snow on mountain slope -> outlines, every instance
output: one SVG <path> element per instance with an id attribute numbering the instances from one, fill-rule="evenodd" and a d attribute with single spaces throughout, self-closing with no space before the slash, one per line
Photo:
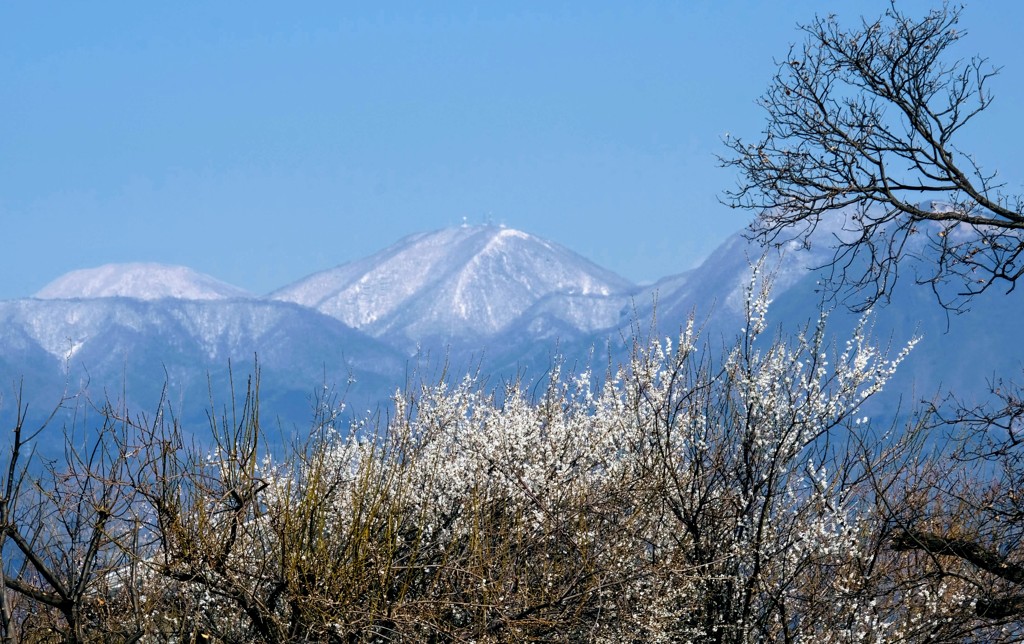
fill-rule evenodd
<path id="1" fill-rule="evenodd" d="M 197 300 L 210 300 L 252 297 L 248 292 L 186 267 L 149 263 L 128 263 L 124 264 L 108 264 L 96 268 L 76 270 L 68 273 L 51 282 L 34 295 L 39 299 L 58 299 L 124 297 L 146 300 L 169 298 Z"/>
<path id="2" fill-rule="evenodd" d="M 315 344 L 313 336 L 322 336 L 321 341 L 329 338 L 352 349 L 368 348 L 380 353 L 392 353 L 383 344 L 314 310 L 288 303 L 260 300 L 204 301 L 182 300 L 145 301 L 129 298 L 92 298 L 57 300 L 25 299 L 0 302 L 0 340 L 32 342 L 54 357 L 63 360 L 73 359 L 99 338 L 130 335 L 148 338 L 169 356 L 179 351 L 198 352 L 205 360 L 223 361 L 240 356 L 251 357 L 254 352 L 266 353 L 268 359 L 287 361 L 334 352 L 335 347 Z M 313 343 L 302 354 L 288 354 L 285 348 L 295 349 L 295 342 Z"/>
<path id="3" fill-rule="evenodd" d="M 908 256 L 900 266 L 904 269 L 889 302 L 874 306 L 869 321 L 873 340 L 894 353 L 915 335 L 922 338 L 885 390 L 870 407 L 872 415 L 880 410 L 886 414 L 913 412 L 921 399 L 941 400 L 945 392 L 953 392 L 968 400 L 982 400 L 993 378 L 1019 379 L 1024 362 L 1024 347 L 1015 339 L 1019 321 L 1024 315 L 1024 297 L 993 291 L 974 298 L 969 312 L 954 316 L 940 306 L 928 285 L 915 284 L 915 255 L 927 256 L 927 228 L 933 224 L 921 223 L 921 232 L 907 241 Z M 750 285 L 751 265 L 764 255 L 763 271 L 774 276 L 765 342 L 773 341 L 779 328 L 786 339 L 816 320 L 823 308 L 828 314 L 826 330 L 828 340 L 841 348 L 863 315 L 846 307 L 861 302 L 857 294 L 841 290 L 835 298 L 826 286 L 837 240 L 846 234 L 840 220 L 833 219 L 820 225 L 807 244 L 789 239 L 767 249 L 738 233 L 727 240 L 698 267 L 685 274 L 658 282 L 657 307 L 638 308 L 641 331 L 656 321 L 659 332 L 669 336 L 677 332 L 691 314 L 714 346 L 729 345 L 742 330 L 744 290 Z M 854 272 L 863 264 L 851 264 Z"/>
<path id="4" fill-rule="evenodd" d="M 235 385 L 244 393 L 246 375 L 258 357 L 268 421 L 301 426 L 310 420 L 310 395 L 328 384 L 347 391 L 346 400 L 360 409 L 371 409 L 392 394 L 404 371 L 406 358 L 390 347 L 315 310 L 290 303 L 254 299 L 210 300 L 94 298 L 49 300 L 31 299 L 0 301 L 0 397 L 8 393 L 10 383 L 27 379 L 36 409 L 46 409 L 60 398 L 56 392 L 67 389 L 73 394 L 88 384 L 88 395 L 95 400 L 125 395 L 133 405 L 147 409 L 158 399 L 165 384 L 170 397 L 188 404 L 183 412 L 201 421 L 210 402 L 210 387 L 219 399 L 225 394 L 230 371 L 235 371 Z"/>
<path id="5" fill-rule="evenodd" d="M 746 294 L 754 267 L 760 263 L 762 275 L 771 276 L 772 298 L 776 299 L 795 287 L 819 305 L 824 290 L 815 282 L 825 280 L 826 268 L 834 257 L 839 240 L 849 240 L 854 234 L 843 217 L 836 216 L 821 220 L 808 240 L 782 235 L 766 248 L 759 241 L 748 238 L 748 231 L 740 231 L 729 237 L 698 266 L 686 273 L 664 278 L 648 289 L 654 293 L 653 297 L 636 297 L 637 310 L 641 321 L 646 325 L 654 315 L 660 321 L 675 325 L 683 323 L 692 313 L 698 322 L 708 322 L 732 333 L 740 328 Z M 912 240 L 913 245 L 924 240 Z"/>
<path id="6" fill-rule="evenodd" d="M 410 344 L 425 338 L 438 337 L 460 340 L 498 333 L 544 297 L 556 294 L 602 298 L 630 292 L 635 288 L 630 282 L 558 245 L 510 228 L 489 225 L 458 227 L 409 236 L 394 245 L 367 258 L 316 274 L 271 294 L 271 298 L 307 305 L 377 337 L 397 337 L 401 343 Z M 593 323 L 582 321 L 583 328 L 593 328 Z"/>
<path id="7" fill-rule="evenodd" d="M 559 293 L 553 293 L 542 298 L 525 311 L 515 324 L 516 328 L 526 327 L 530 334 L 548 335 L 557 339 L 560 335 L 557 329 L 562 328 L 580 333 L 591 333 L 614 328 L 628 316 L 632 294 L 628 293 L 605 295 L 590 295 Z M 550 330 L 544 320 L 557 320 L 560 324 L 551 325 Z"/>

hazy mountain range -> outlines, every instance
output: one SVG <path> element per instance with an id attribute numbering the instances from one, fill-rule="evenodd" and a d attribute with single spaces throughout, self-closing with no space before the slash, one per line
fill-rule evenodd
<path id="1" fill-rule="evenodd" d="M 53 404 L 62 392 L 87 391 L 90 401 L 125 400 L 141 413 L 154 406 L 163 390 L 186 421 L 201 422 L 213 396 L 216 405 L 227 404 L 228 363 L 232 364 L 238 390 L 259 357 L 265 418 L 275 419 L 286 432 L 304 427 L 326 389 L 344 397 L 353 414 L 383 407 L 395 391 L 415 382 L 476 371 L 494 385 L 515 376 L 540 381 L 556 355 L 575 363 L 594 361 L 596 373 L 624 357 L 631 328 L 672 336 L 692 313 L 713 343 L 727 341 L 742 327 L 742 295 L 752 264 L 764 251 L 737 233 L 694 269 L 641 287 L 559 245 L 511 228 L 487 225 L 459 227 L 412 235 L 366 258 L 319 272 L 261 297 L 184 267 L 147 264 L 110 265 L 67 273 L 27 299 L 0 301 L 0 386 L 4 386 L 4 415 L 10 415 L 13 384 L 22 380 L 26 398 L 37 410 Z M 889 407 L 900 394 L 913 398 L 930 397 L 941 385 L 980 395 L 993 375 L 1017 377 L 1024 351 L 1012 334 L 1022 306 L 1019 296 L 995 294 L 977 300 L 972 313 L 948 318 L 927 289 L 905 283 L 889 306 L 875 312 L 875 337 L 900 345 L 917 332 L 925 337 L 890 390 Z M 814 317 L 822 303 L 820 266 L 832 255 L 827 242 L 806 247 L 793 243 L 770 249 L 766 262 L 777 275 L 771 321 L 790 332 Z M 832 314 L 831 326 L 840 336 L 854 325 L 855 316 L 840 308 Z"/>

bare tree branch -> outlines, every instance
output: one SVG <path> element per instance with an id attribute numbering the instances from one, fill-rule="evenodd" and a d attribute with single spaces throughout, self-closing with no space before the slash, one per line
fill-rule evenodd
<path id="1" fill-rule="evenodd" d="M 914 257 L 918 282 L 930 284 L 944 306 L 961 311 L 972 297 L 1001 282 L 1012 290 L 1024 267 L 1020 260 L 1024 247 L 1024 206 L 1019 195 L 1006 195 L 996 174 L 985 170 L 958 146 L 964 127 L 992 104 L 988 83 L 998 71 L 983 58 L 958 58 L 954 48 L 965 34 L 958 26 L 962 9 L 946 4 L 917 20 L 900 12 L 894 3 L 880 20 L 863 20 L 858 28 L 847 29 L 831 14 L 801 27 L 806 40 L 790 49 L 760 102 L 766 113 L 766 128 L 755 142 L 729 137 L 724 142 L 732 154 L 720 159 L 723 165 L 738 170 L 738 186 L 723 197 L 727 205 L 758 211 L 751 234 L 768 244 L 794 237 L 806 239 L 824 224 L 836 242 L 834 287 L 848 289 L 854 308 L 865 308 L 889 296 L 899 275 L 900 260 Z"/>

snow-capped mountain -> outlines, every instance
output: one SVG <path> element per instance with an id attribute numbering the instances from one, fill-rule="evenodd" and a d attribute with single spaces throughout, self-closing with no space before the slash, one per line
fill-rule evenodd
<path id="1" fill-rule="evenodd" d="M 51 282 L 35 294 L 37 299 L 57 299 L 123 297 L 147 300 L 170 298 L 196 300 L 211 300 L 252 297 L 247 291 L 186 267 L 151 263 L 129 263 L 125 264 L 109 264 L 94 268 L 72 271 Z"/>
<path id="2" fill-rule="evenodd" d="M 28 299 L 0 302 L 0 396 L 8 398 L 11 384 L 24 377 L 36 411 L 51 409 L 63 391 L 72 394 L 84 391 L 94 402 L 125 399 L 135 410 L 149 410 L 164 390 L 184 418 L 202 422 L 212 394 L 219 404 L 226 404 L 229 374 L 234 371 L 235 385 L 244 395 L 245 379 L 258 359 L 263 382 L 262 397 L 268 427 L 280 422 L 290 428 L 310 421 L 310 395 L 326 386 L 347 392 L 348 403 L 363 411 L 374 407 L 392 391 L 396 375 L 404 369 L 406 358 L 382 343 L 313 310 L 289 303 L 254 299 L 200 300 L 109 297 L 54 300 Z"/>
<path id="3" fill-rule="evenodd" d="M 359 413 L 385 404 L 395 391 L 417 380 L 474 371 L 496 383 L 511 377 L 542 378 L 554 359 L 599 370 L 627 358 L 630 334 L 673 336 L 692 313 L 714 346 L 731 342 L 743 326 L 742 305 L 752 266 L 764 255 L 764 269 L 775 276 L 769 320 L 788 335 L 815 318 L 824 304 L 821 267 L 830 262 L 836 237 L 844 234 L 841 222 L 829 222 L 807 244 L 789 241 L 765 250 L 740 234 L 733 236 L 696 268 L 641 288 L 558 245 L 515 230 L 494 226 L 459 227 L 410 236 L 367 258 L 310 276 L 263 299 L 186 268 L 146 264 L 113 265 L 67 274 L 40 291 L 35 298 L 0 302 L 0 388 L 0 397 L 9 395 L 11 383 L 22 381 L 41 409 L 87 382 L 93 399 L 126 397 L 146 408 L 168 387 L 168 394 L 202 419 L 209 404 L 209 389 L 225 391 L 229 362 L 237 372 L 248 373 L 257 355 L 261 366 L 265 410 L 287 427 L 299 427 L 310 418 L 310 395 L 325 384 L 346 389 L 350 408 Z M 992 293 L 977 299 L 970 314 L 948 318 L 928 289 L 904 282 L 888 306 L 875 311 L 875 339 L 899 346 L 917 334 L 925 337 L 898 373 L 886 408 L 895 408 L 901 395 L 916 399 L 932 397 L 941 385 L 965 395 L 981 395 L 992 376 L 1016 377 L 1024 360 L 1024 351 L 1016 340 L 1016 321 L 1024 317 L 1024 298 Z M 846 338 L 858 316 L 836 305 L 829 326 L 837 342 Z"/>
<path id="4" fill-rule="evenodd" d="M 678 330 L 690 315 L 705 329 L 704 338 L 714 343 L 731 341 L 743 326 L 743 293 L 750 283 L 752 265 L 763 257 L 763 272 L 772 275 L 773 286 L 767 320 L 787 336 L 816 320 L 821 310 L 828 311 L 827 330 L 832 342 L 843 343 L 864 314 L 853 312 L 829 292 L 826 286 L 837 238 L 847 234 L 840 219 L 821 226 L 806 244 L 793 240 L 765 249 L 739 232 L 727 240 L 698 267 L 687 273 L 664 279 L 655 285 L 657 306 L 638 306 L 638 329 L 650 328 L 655 319 L 660 333 L 670 335 Z M 869 314 L 870 329 L 875 342 L 896 351 L 914 336 L 922 339 L 885 389 L 879 406 L 890 413 L 898 408 L 907 413 L 921 401 L 941 398 L 949 392 L 968 399 L 984 399 L 988 385 L 997 377 L 1020 381 L 1024 358 L 1024 347 L 1016 339 L 1015 328 L 1024 315 L 1024 298 L 993 292 L 973 299 L 970 311 L 960 316 L 943 309 L 928 286 L 913 283 L 914 259 L 908 258 L 903 276 L 887 305 L 878 305 Z M 907 243 L 912 254 L 924 254 L 927 240 L 923 234 Z"/>
<path id="5" fill-rule="evenodd" d="M 635 297 L 634 321 L 647 328 L 656 319 L 663 331 L 670 332 L 673 326 L 682 326 L 691 314 L 701 323 L 735 333 L 744 314 L 744 302 L 754 268 L 759 265 L 762 275 L 770 275 L 773 286 L 773 297 L 777 298 L 827 262 L 832 253 L 824 244 L 811 250 L 794 240 L 765 251 L 738 232 L 725 241 L 699 266 L 685 273 L 664 278 L 647 289 L 648 295 Z M 820 275 L 813 273 L 816 279 L 820 279 Z"/>
<path id="6" fill-rule="evenodd" d="M 503 331 L 544 298 L 563 297 L 576 308 L 564 306 L 562 318 L 578 329 L 589 331 L 616 323 L 603 299 L 620 297 L 636 289 L 630 282 L 556 244 L 510 228 L 486 225 L 452 228 L 409 236 L 392 246 L 366 258 L 312 275 L 269 296 L 315 308 L 371 335 L 408 347 L 429 338 L 442 338 L 453 344 L 465 344 Z"/>
<path id="7" fill-rule="evenodd" d="M 646 297 L 636 296 L 635 301 L 637 318 L 645 326 L 655 318 L 663 323 L 662 328 L 669 332 L 668 324 L 683 324 L 692 313 L 697 321 L 735 333 L 743 316 L 744 300 L 755 267 L 759 265 L 760 275 L 770 277 L 772 285 L 772 298 L 777 299 L 794 288 L 817 305 L 821 304 L 822 290 L 817 282 L 826 280 L 824 271 L 834 256 L 838 240 L 849 239 L 852 234 L 843 218 L 835 217 L 820 222 L 809 240 L 781 237 L 766 247 L 748 237 L 750 231 L 740 231 L 729 237 L 698 266 L 684 273 L 665 277 L 647 289 L 650 294 Z"/>

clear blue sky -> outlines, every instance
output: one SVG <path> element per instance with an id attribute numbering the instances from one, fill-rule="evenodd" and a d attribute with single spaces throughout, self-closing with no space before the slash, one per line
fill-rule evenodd
<path id="1" fill-rule="evenodd" d="M 755 102 L 790 43 L 800 38 L 794 26 L 825 10 L 850 21 L 885 10 L 886 0 L 858 2 L 528 2 L 288 3 L 8 2 L 0 4 L 0 299 L 28 296 L 65 271 L 113 262 L 150 261 L 186 265 L 261 294 L 314 272 L 369 254 L 410 233 L 487 219 L 552 239 L 638 282 L 689 269 L 749 217 L 717 204 L 716 197 L 735 180 L 714 161 L 726 132 L 754 137 L 763 124 Z M 1024 107 L 1024 3 L 974 1 L 964 12 L 965 54 L 983 53 L 1005 69 L 993 85 L 997 103 L 970 134 L 971 148 L 988 168 L 999 168 L 1013 191 L 1024 192 L 1019 119 Z M 900 2 L 907 11 L 920 14 L 936 3 Z"/>

